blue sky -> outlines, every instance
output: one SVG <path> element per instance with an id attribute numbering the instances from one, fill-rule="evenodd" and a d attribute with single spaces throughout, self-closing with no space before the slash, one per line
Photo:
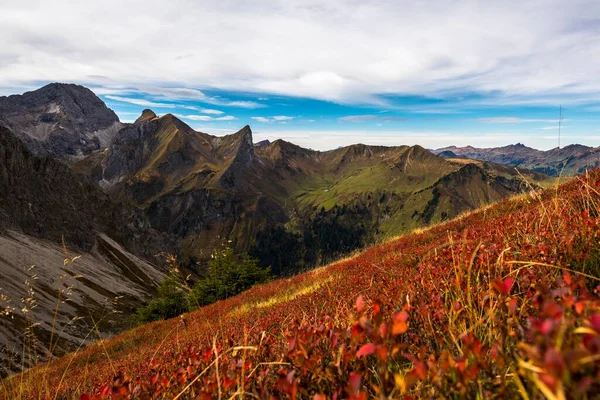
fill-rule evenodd
<path id="1" fill-rule="evenodd" d="M 197 130 L 218 135 L 233 133 L 248 123 L 253 129 L 255 141 L 282 138 L 306 147 L 324 150 L 353 143 L 364 143 L 382 145 L 419 144 L 431 148 L 453 145 L 499 146 L 519 142 L 539 148 L 549 149 L 558 146 L 558 131 L 559 107 L 552 105 L 494 105 L 491 97 L 467 95 L 442 99 L 419 96 L 387 96 L 376 104 L 342 104 L 331 101 L 275 95 L 226 91 L 202 91 L 188 88 L 187 99 L 172 94 L 142 93 L 134 89 L 128 90 L 120 89 L 119 95 L 101 94 L 101 98 L 118 113 L 122 121 L 133 122 L 146 107 L 161 115 L 171 112 Z M 595 146 L 600 145 L 600 113 L 588 105 L 580 106 L 564 106 L 562 110 L 561 141 L 563 146 L 570 143 L 583 143 Z M 104 88 L 91 88 L 103 92 Z"/>
<path id="2" fill-rule="evenodd" d="M 1 0 L 0 37 L 10 38 L 10 46 L 0 46 L 0 95 L 25 92 L 52 81 L 81 83 L 93 89 L 124 121 L 134 121 L 145 107 L 159 114 L 173 113 L 196 129 L 219 135 L 234 132 L 248 123 L 253 129 L 255 140 L 282 138 L 314 149 L 329 149 L 358 142 L 385 145 L 418 144 L 431 148 L 450 145 L 499 146 L 519 142 L 544 150 L 557 146 L 559 106 L 563 107 L 562 145 L 573 143 L 600 146 L 600 2 L 592 0 L 491 0 L 484 2 L 440 0 L 419 1 L 297 0 L 276 0 L 257 2 L 205 0 L 201 2 L 145 0 L 71 2 L 64 0 L 25 3 Z"/>

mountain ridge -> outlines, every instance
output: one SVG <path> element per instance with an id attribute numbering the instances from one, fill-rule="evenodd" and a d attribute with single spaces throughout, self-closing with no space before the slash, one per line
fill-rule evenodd
<path id="1" fill-rule="evenodd" d="M 263 249 L 269 243 L 277 248 L 282 240 L 292 247 L 291 265 L 274 265 L 274 270 L 280 272 L 315 265 L 383 237 L 397 234 L 457 215 L 487 201 L 495 201 L 513 192 L 528 190 L 521 177 L 512 170 L 497 164 L 472 162 L 474 167 L 464 168 L 465 161 L 444 159 L 419 146 L 376 146 L 356 144 L 327 151 L 309 150 L 280 139 L 272 142 L 253 143 L 252 130 L 247 125 L 232 135 L 216 136 L 196 131 L 173 114 L 158 115 L 150 109 L 144 109 L 134 123 L 122 123 L 104 147 L 96 136 L 97 147 L 73 154 L 69 151 L 47 154 L 70 165 L 73 172 L 101 189 L 112 201 L 132 207 L 156 230 L 178 241 L 176 254 L 181 262 L 190 267 L 206 261 L 212 252 L 228 241 L 232 241 L 237 253 L 248 252 L 258 257 L 271 258 Z M 75 140 L 83 134 L 72 129 L 90 127 L 100 120 L 107 125 L 117 117 L 89 90 L 77 85 L 52 84 L 32 92 L 3 99 L 4 110 L 47 110 L 58 97 L 68 104 L 74 99 L 85 99 L 84 107 L 74 106 L 64 109 L 65 119 L 74 122 L 60 133 Z M 13 119 L 11 112 L 0 112 L 0 119 L 13 121 L 8 126 L 31 149 L 31 127 L 39 125 L 39 116 L 22 121 Z M 442 177 L 455 172 L 473 187 L 468 191 L 458 192 L 435 187 L 444 183 Z M 543 175 L 521 171 L 533 183 L 548 180 Z M 81 110 L 94 117 L 89 123 L 82 119 Z M 274 234 L 280 227 L 286 227 L 283 235 Z M 16 105 L 6 106 L 12 100 Z"/>
<path id="2" fill-rule="evenodd" d="M 446 154 L 446 158 L 464 157 L 524 168 L 554 176 L 579 174 L 583 172 L 600 166 L 600 147 L 592 147 L 579 144 L 573 144 L 560 148 L 554 148 L 546 151 L 534 149 L 518 143 L 511 145 L 488 148 L 477 148 L 470 146 L 461 147 L 450 146 L 432 150 L 435 154 L 442 154 L 446 152 L 451 152 L 451 154 Z"/>
<path id="3" fill-rule="evenodd" d="M 236 249 L 260 255 L 264 246 L 257 238 L 283 224 L 288 227 L 287 243 L 294 242 L 303 250 L 307 245 L 307 234 L 319 236 L 317 232 L 336 219 L 336 228 L 347 232 L 354 246 L 381 233 L 394 234 L 448 218 L 489 201 L 496 201 L 510 193 L 528 189 L 516 172 L 501 166 L 489 163 L 467 168 L 460 162 L 446 160 L 419 146 L 374 146 L 358 144 L 327 151 L 318 151 L 306 149 L 281 139 L 255 147 L 251 128 L 247 125 L 234 134 L 218 137 L 195 131 L 174 115 L 168 114 L 159 117 L 150 110 L 144 110 L 140 118 L 120 131 L 106 151 L 83 160 L 74 167 L 121 201 L 131 202 L 144 211 L 155 228 L 180 237 L 182 262 L 191 263 L 203 260 L 225 240 L 233 240 Z M 472 174 L 473 190 L 459 193 L 446 190 L 434 195 L 434 186 L 444 175 L 463 170 L 459 175 Z M 311 251 L 313 255 L 297 255 L 298 262 L 308 259 L 321 259 L 322 246 L 330 246 L 322 243 Z M 351 207 L 354 217 L 337 218 L 343 207 Z M 534 182 L 547 179 L 541 175 L 525 173 Z M 366 226 L 358 231 L 351 218 L 357 218 Z M 438 195 L 455 199 L 439 202 L 434 199 Z M 335 245 L 336 253 L 348 248 Z M 276 272 L 291 266 L 275 266 Z M 465 201 L 456 200 L 461 196 L 471 197 Z M 382 198 L 376 205 L 372 198 Z M 513 182 L 509 184 L 497 176 Z"/>

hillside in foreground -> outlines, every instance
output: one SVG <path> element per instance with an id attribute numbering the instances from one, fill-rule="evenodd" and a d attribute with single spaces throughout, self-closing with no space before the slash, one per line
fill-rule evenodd
<path id="1" fill-rule="evenodd" d="M 0 390 L 4 398 L 186 398 L 281 397 L 322 399 L 329 398 L 513 398 L 593 398 L 600 390 L 600 301 L 598 297 L 600 269 L 600 171 L 593 171 L 556 188 L 514 197 L 458 219 L 372 247 L 356 256 L 287 280 L 278 280 L 175 319 L 149 324 L 89 347 L 4 381 Z"/>

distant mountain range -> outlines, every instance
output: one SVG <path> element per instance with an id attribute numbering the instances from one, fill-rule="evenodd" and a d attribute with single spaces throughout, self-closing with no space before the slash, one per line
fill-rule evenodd
<path id="1" fill-rule="evenodd" d="M 495 148 L 488 148 L 460 147 L 452 146 L 433 150 L 433 153 L 445 158 L 463 157 L 528 169 L 552 176 L 581 174 L 587 170 L 600 166 L 600 147 L 592 147 L 576 144 L 544 151 L 537 150 L 518 143 L 518 144 Z"/>
<path id="2" fill-rule="evenodd" d="M 175 254 L 181 266 L 202 276 L 203 264 L 215 250 L 229 241 L 237 253 L 248 252 L 281 276 L 330 261 L 374 241 L 435 223 L 549 182 L 547 174 L 500 165 L 509 158 L 481 161 L 457 158 L 464 156 L 459 148 L 448 148 L 452 158 L 443 158 L 419 146 L 382 147 L 358 144 L 323 152 L 309 150 L 282 140 L 253 143 L 252 130 L 247 125 L 235 134 L 219 137 L 196 131 L 171 114 L 160 116 L 146 109 L 134 123 L 121 123 L 115 113 L 85 87 L 67 84 L 51 84 L 30 93 L 0 98 L 0 146 L 0 272 L 4 275 L 2 290 L 15 306 L 20 303 L 28 266 L 35 264 L 39 279 L 32 284 L 43 299 L 34 313 L 44 322 L 36 328 L 49 344 L 53 310 L 59 287 L 72 288 L 73 294 L 57 320 L 60 340 L 59 352 L 71 349 L 89 333 L 89 327 L 75 317 L 89 318 L 81 304 L 94 308 L 96 319 L 113 309 L 127 313 L 154 293 L 157 284 L 168 270 L 158 253 Z M 28 317 L 21 315 L 0 338 L 4 357 L 14 356 L 25 339 L 19 332 Z M 128 321 L 115 313 L 114 324 L 100 324 L 100 331 L 104 336 L 123 328 Z M 65 245 L 74 254 L 82 255 L 82 259 L 61 269 Z M 123 296 L 116 307 L 110 299 Z"/>

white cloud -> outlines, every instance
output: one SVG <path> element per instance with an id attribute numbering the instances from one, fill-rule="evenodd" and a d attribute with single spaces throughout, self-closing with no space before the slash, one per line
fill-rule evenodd
<path id="1" fill-rule="evenodd" d="M 228 101 L 216 99 L 213 98 L 213 100 L 207 102 L 211 104 L 218 105 L 243 108 L 252 109 L 262 108 L 267 107 L 263 104 L 252 101 Z"/>
<path id="2" fill-rule="evenodd" d="M 224 114 L 224 112 L 220 110 L 208 109 L 200 109 L 197 111 L 199 111 L 206 114 L 210 114 L 219 115 Z"/>
<path id="3" fill-rule="evenodd" d="M 493 117 L 489 118 L 481 118 L 474 120 L 481 123 L 490 124 L 512 124 L 533 123 L 554 123 L 558 124 L 559 120 L 547 119 L 527 119 L 516 117 Z M 563 119 L 563 122 L 567 120 Z"/>
<path id="4" fill-rule="evenodd" d="M 238 119 L 233 116 L 213 117 L 206 115 L 190 115 L 174 114 L 177 118 L 184 119 L 194 121 L 230 121 Z"/>
<path id="5" fill-rule="evenodd" d="M 194 110 L 205 114 L 209 114 L 220 115 L 225 113 L 221 110 L 207 109 L 195 106 L 182 105 L 178 107 L 180 107 L 185 109 Z"/>
<path id="6" fill-rule="evenodd" d="M 556 125 L 542 127 L 538 129 L 542 130 L 558 130 L 558 122 Z M 561 128 L 565 128 L 569 127 L 570 129 L 570 126 L 565 125 L 561 125 Z"/>
<path id="7" fill-rule="evenodd" d="M 254 120 L 261 123 L 273 123 L 275 122 L 284 123 L 291 120 L 295 119 L 295 117 L 289 116 L 281 116 L 265 117 L 259 116 L 257 117 L 252 117 L 250 118 Z"/>
<path id="8" fill-rule="evenodd" d="M 142 99 L 131 98 L 119 97 L 121 96 L 106 95 L 105 98 L 116 101 L 128 103 L 145 107 L 168 108 L 173 108 L 177 107 L 174 104 L 153 102 Z"/>
<path id="9" fill-rule="evenodd" d="M 346 122 L 357 122 L 376 121 L 380 121 L 397 122 L 406 121 L 407 119 L 402 117 L 384 116 L 369 114 L 363 115 L 357 115 L 347 116 L 339 118 L 339 121 Z"/>
<path id="10" fill-rule="evenodd" d="M 119 96 L 113 94 L 133 94 L 138 95 L 142 94 L 148 96 L 155 98 L 154 99 L 175 101 L 186 100 L 195 100 L 210 104 L 233 107 L 253 109 L 267 107 L 263 104 L 251 101 L 231 101 L 223 98 L 206 96 L 201 92 L 194 89 L 172 88 L 153 88 L 134 89 L 128 88 L 119 89 L 117 88 L 94 88 L 94 91 L 97 95 L 111 93 L 105 97 L 112 100 L 150 107 L 156 107 L 171 108 L 180 107 L 197 111 L 208 114 L 223 114 L 224 112 L 219 110 L 202 108 L 203 107 L 156 102 L 142 99 Z"/>
<path id="11" fill-rule="evenodd" d="M 252 109 L 266 107 L 265 105 L 252 101 L 233 101 L 224 98 L 213 96 L 209 96 L 197 89 L 169 87 L 159 87 L 150 86 L 140 88 L 139 92 L 160 98 L 172 100 L 195 100 L 210 104 L 231 107 L 245 108 Z"/>
<path id="12" fill-rule="evenodd" d="M 56 0 L 31 7 L 28 2 L 3 2 L 0 17 L 0 37 L 10 38 L 11 46 L 0 46 L 0 87 L 29 87 L 35 82 L 62 81 L 107 87 L 124 86 L 145 89 L 164 99 L 192 99 L 223 106 L 257 108 L 260 103 L 209 97 L 202 91 L 213 88 L 309 97 L 345 103 L 353 102 L 386 103 L 381 94 L 416 94 L 448 96 L 461 92 L 492 96 L 497 104 L 567 104 L 585 101 L 596 104 L 600 89 L 600 32 L 598 20 L 600 2 L 593 0 L 546 0 L 459 2 L 444 0 L 420 2 L 333 0 L 276 0 L 249 4 L 240 0 L 191 2 L 133 1 L 73 2 L 66 0 Z"/>
<path id="13" fill-rule="evenodd" d="M 195 89 L 185 88 L 159 87 L 150 86 L 148 87 L 142 87 L 139 89 L 141 92 L 171 100 L 199 100 L 201 101 L 207 98 L 205 94 L 199 90 Z"/>

